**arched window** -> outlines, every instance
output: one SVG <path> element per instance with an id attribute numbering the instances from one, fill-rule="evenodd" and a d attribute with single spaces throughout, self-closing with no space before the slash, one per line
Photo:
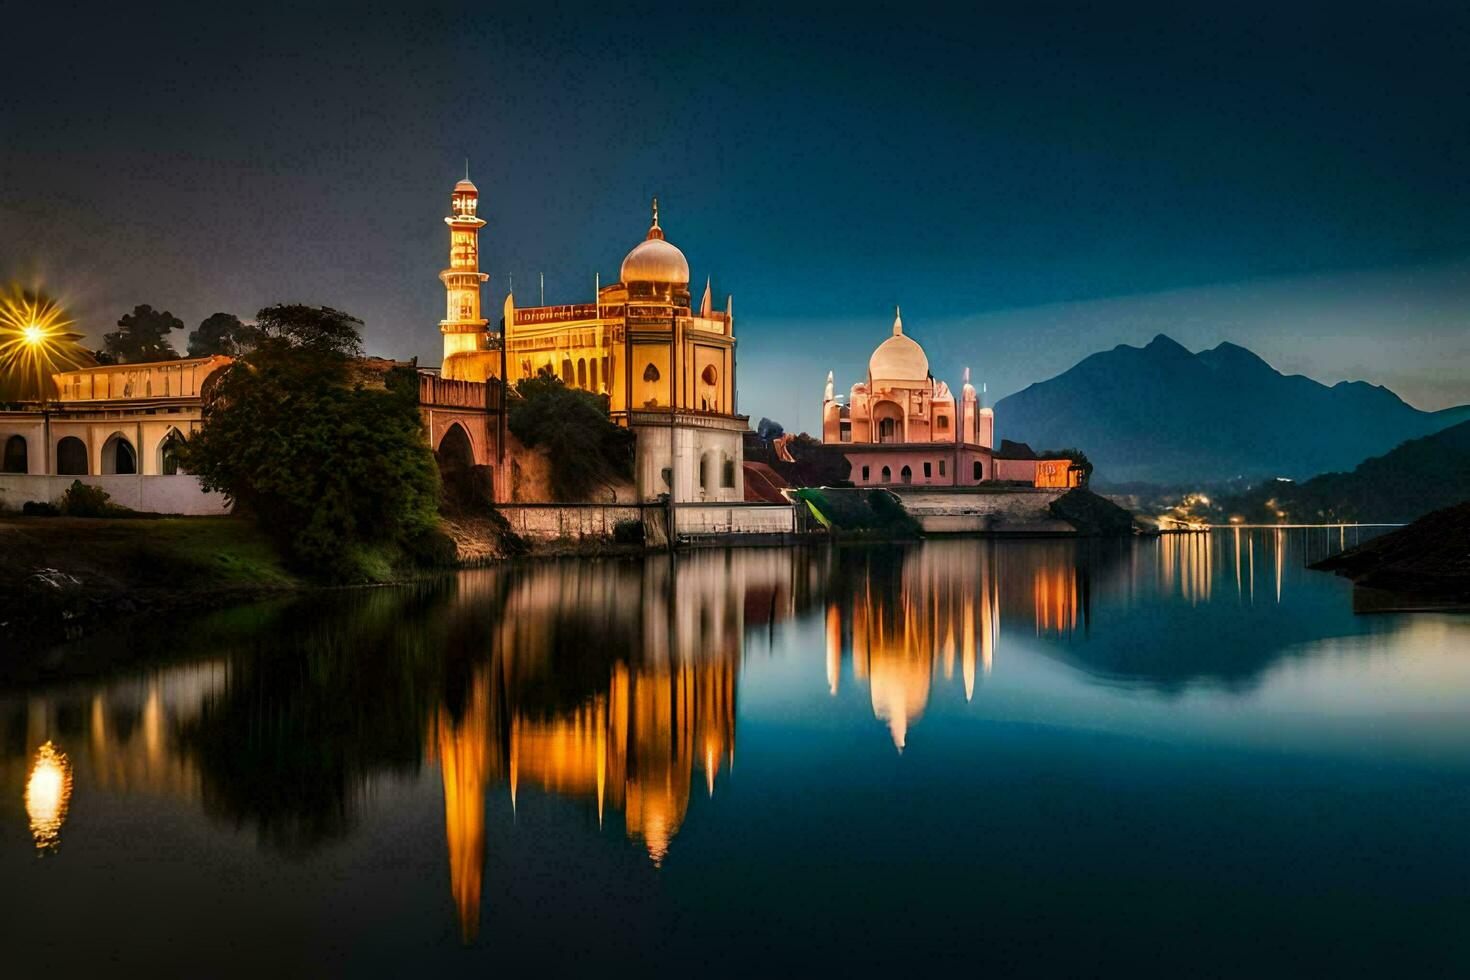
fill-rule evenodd
<path id="1" fill-rule="evenodd" d="M 590 390 L 596 391 L 600 391 L 599 381 L 598 358 L 593 358 L 590 362 L 590 370 L 589 374 L 590 386 Z"/>
<path id="2" fill-rule="evenodd" d="M 861 480 L 865 483 L 870 480 L 870 466 L 864 465 L 861 470 Z"/>
<path id="3" fill-rule="evenodd" d="M 114 434 L 103 444 L 101 472 L 106 475 L 131 475 L 137 472 L 136 452 L 130 441 L 120 434 Z"/>
<path id="4" fill-rule="evenodd" d="M 87 448 L 80 438 L 68 436 L 58 441 L 56 456 L 56 472 L 61 475 L 88 475 L 88 459 Z"/>
<path id="5" fill-rule="evenodd" d="M 159 472 L 163 475 L 178 475 L 181 471 L 177 457 L 177 451 L 184 441 L 180 432 L 176 429 L 171 429 L 161 442 L 159 446 Z"/>
<path id="6" fill-rule="evenodd" d="M 27 440 L 22 435 L 12 435 L 6 442 L 4 450 L 3 472 L 10 473 L 28 473 L 28 468 Z"/>
<path id="7" fill-rule="evenodd" d="M 733 459 L 725 458 L 722 465 L 722 471 L 721 486 L 728 489 L 732 489 L 736 486 L 735 475 L 735 463 Z"/>
<path id="8" fill-rule="evenodd" d="M 586 389 L 588 385 L 588 373 L 586 359 L 578 359 L 577 368 L 577 383 L 580 388 Z"/>
<path id="9" fill-rule="evenodd" d="M 980 482 L 983 478 L 983 473 L 982 462 L 978 460 L 973 461 L 973 481 Z"/>
<path id="10" fill-rule="evenodd" d="M 881 471 L 880 476 L 881 477 L 880 482 L 885 483 L 892 483 L 892 475 L 891 470 L 888 466 L 884 466 Z"/>
<path id="11" fill-rule="evenodd" d="M 647 364 L 642 376 L 645 382 L 657 382 L 661 376 L 659 370 L 652 362 Z"/>
<path id="12" fill-rule="evenodd" d="M 896 441 L 897 427 L 897 420 L 890 418 L 884 418 L 879 420 L 879 442 L 891 442 Z"/>
<path id="13" fill-rule="evenodd" d="M 910 484 L 912 481 L 912 470 L 908 465 L 904 465 L 900 472 L 900 477 L 903 484 Z"/>
<path id="14" fill-rule="evenodd" d="M 575 385 L 575 377 L 573 371 L 573 365 L 570 358 L 563 358 L 561 368 L 562 380 L 569 386 Z"/>

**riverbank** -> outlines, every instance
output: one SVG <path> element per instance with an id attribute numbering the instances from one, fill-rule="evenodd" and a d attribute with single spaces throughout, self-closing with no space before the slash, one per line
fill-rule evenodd
<path id="1" fill-rule="evenodd" d="M 254 600 L 311 587 L 310 583 L 286 568 L 267 539 L 247 520 L 229 517 L 132 519 L 0 516 L 0 648 L 6 656 L 103 630 L 139 614 L 215 607 Z"/>

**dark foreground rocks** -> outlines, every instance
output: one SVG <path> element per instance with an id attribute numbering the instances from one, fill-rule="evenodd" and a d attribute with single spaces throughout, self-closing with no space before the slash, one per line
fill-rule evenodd
<path id="1" fill-rule="evenodd" d="M 1329 557 L 1312 565 L 1314 569 L 1334 572 L 1349 578 L 1361 588 L 1470 604 L 1470 500 L 1429 514 L 1410 524 L 1359 546 Z"/>

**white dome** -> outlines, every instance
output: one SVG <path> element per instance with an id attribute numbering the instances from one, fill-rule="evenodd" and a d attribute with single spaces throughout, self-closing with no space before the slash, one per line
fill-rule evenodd
<path id="1" fill-rule="evenodd" d="M 927 357 L 920 345 L 902 333 L 901 315 L 896 311 L 892 336 L 879 345 L 870 358 L 869 370 L 871 378 L 893 381 L 908 381 L 919 382 L 928 380 L 929 372 Z"/>

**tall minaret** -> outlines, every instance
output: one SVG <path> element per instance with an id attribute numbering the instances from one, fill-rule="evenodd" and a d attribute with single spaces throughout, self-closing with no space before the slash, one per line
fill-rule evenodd
<path id="1" fill-rule="evenodd" d="M 438 276 L 445 285 L 447 294 L 446 318 L 439 323 L 444 338 L 444 356 L 446 364 L 451 354 L 487 349 L 485 330 L 487 321 L 481 317 L 480 286 L 489 276 L 479 272 L 478 255 L 478 231 L 487 223 L 476 215 L 478 200 L 478 189 L 467 177 L 456 184 L 452 193 L 452 214 L 444 219 L 451 231 L 450 266 Z"/>

